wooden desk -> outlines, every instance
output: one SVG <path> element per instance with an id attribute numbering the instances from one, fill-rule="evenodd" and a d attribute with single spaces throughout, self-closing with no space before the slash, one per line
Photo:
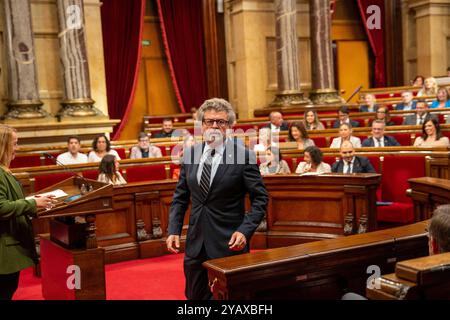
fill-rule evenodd
<path id="1" fill-rule="evenodd" d="M 378 174 L 354 174 L 350 175 L 338 174 L 327 174 L 318 176 L 305 176 L 291 175 L 269 176 L 264 177 L 264 182 L 269 194 L 269 200 L 267 215 L 266 247 L 273 248 L 306 242 L 333 238 L 356 233 L 361 233 L 377 230 L 376 211 L 376 191 L 382 177 Z"/>
<path id="2" fill-rule="evenodd" d="M 209 281 L 212 286 L 214 298 L 219 300 L 264 299 L 340 299 L 346 291 L 354 292 L 364 295 L 367 278 L 372 274 L 366 272 L 369 266 L 378 266 L 383 274 L 393 272 L 395 263 L 399 261 L 428 255 L 428 244 L 425 229 L 428 222 L 424 221 L 415 224 L 392 229 L 384 230 L 363 234 L 275 249 L 207 261 L 203 264 L 208 270 Z"/>

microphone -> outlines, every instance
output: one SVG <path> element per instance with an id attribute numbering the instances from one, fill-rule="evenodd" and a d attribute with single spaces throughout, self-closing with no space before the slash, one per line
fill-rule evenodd
<path id="1" fill-rule="evenodd" d="M 346 101 L 345 104 L 347 104 L 358 92 L 362 89 L 363 85 L 360 85 L 353 93 Z"/>
<path id="2" fill-rule="evenodd" d="M 54 164 L 60 165 L 67 172 L 73 175 L 75 178 L 76 183 L 80 190 L 82 194 L 87 192 L 93 190 L 93 187 L 83 176 L 67 167 L 66 165 L 59 161 L 56 157 L 51 154 L 44 152 L 43 154 L 46 158 L 50 159 L 56 163 Z M 83 184 L 86 189 L 84 191 L 83 188 Z"/>

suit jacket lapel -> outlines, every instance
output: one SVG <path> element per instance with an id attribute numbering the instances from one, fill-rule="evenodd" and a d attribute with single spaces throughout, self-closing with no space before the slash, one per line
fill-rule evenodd
<path id="1" fill-rule="evenodd" d="M 221 162 L 218 167 L 213 179 L 210 189 L 211 190 L 221 181 L 229 167 L 230 167 L 227 163 L 227 159 L 233 157 L 234 149 L 234 144 L 231 140 L 227 140 L 226 143 Z"/>

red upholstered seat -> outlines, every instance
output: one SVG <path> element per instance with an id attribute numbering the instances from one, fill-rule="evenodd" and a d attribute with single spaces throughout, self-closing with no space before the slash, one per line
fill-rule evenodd
<path id="1" fill-rule="evenodd" d="M 411 137 L 410 133 L 396 133 L 391 135 L 399 142 L 401 146 L 411 146 Z M 388 134 L 389 136 L 389 133 Z"/>
<path id="2" fill-rule="evenodd" d="M 166 172 L 164 164 L 155 164 L 153 165 L 139 166 L 131 167 L 126 169 L 127 182 L 153 181 L 158 180 L 166 180 Z"/>
<path id="3" fill-rule="evenodd" d="M 359 127 L 363 127 L 367 126 L 365 124 L 365 119 L 352 119 L 353 121 L 357 121 L 359 123 Z"/>
<path id="4" fill-rule="evenodd" d="M 442 124 L 446 123 L 445 122 L 445 118 L 444 114 L 438 114 L 439 123 Z"/>
<path id="5" fill-rule="evenodd" d="M 16 155 L 15 159 L 11 160 L 10 168 L 14 168 L 33 167 L 40 166 L 41 164 L 40 155 Z"/>
<path id="6" fill-rule="evenodd" d="M 383 202 L 393 202 L 393 204 L 388 206 L 378 206 L 378 220 L 386 222 L 406 223 L 410 223 L 414 221 L 413 203 L 410 198 L 406 196 L 406 190 L 409 188 L 408 179 L 425 176 L 425 157 L 421 156 L 385 156 L 383 164 L 383 172 L 381 186 L 381 196 Z"/>
<path id="7" fill-rule="evenodd" d="M 62 172 L 64 173 L 59 173 L 44 175 L 37 176 L 35 177 L 34 190 L 36 192 L 57 183 L 62 181 L 73 176 L 73 174 L 68 172 Z"/>
<path id="8" fill-rule="evenodd" d="M 322 148 L 326 148 L 328 147 L 327 142 L 325 137 L 314 137 L 312 138 L 311 138 L 314 142 L 317 147 Z"/>
<path id="9" fill-rule="evenodd" d="M 324 156 L 322 160 L 324 162 L 330 165 L 331 166 L 337 161 L 336 157 L 330 156 Z"/>
<path id="10" fill-rule="evenodd" d="M 125 148 L 115 148 L 113 149 L 117 152 L 121 159 L 126 159 L 127 157 L 126 158 L 126 153 Z"/>
<path id="11" fill-rule="evenodd" d="M 97 180 L 98 176 L 98 170 L 87 170 L 82 172 L 83 177 L 88 179 Z"/>
<path id="12" fill-rule="evenodd" d="M 178 173 L 176 174 L 179 175 L 180 173 L 180 169 L 181 169 L 180 165 L 176 164 L 170 164 L 170 178 L 174 179 L 175 178 L 174 176 L 174 172 Z"/>

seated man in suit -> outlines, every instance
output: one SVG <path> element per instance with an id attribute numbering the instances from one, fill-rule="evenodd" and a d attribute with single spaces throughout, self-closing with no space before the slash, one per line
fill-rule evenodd
<path id="1" fill-rule="evenodd" d="M 400 145 L 397 140 L 393 137 L 384 135 L 385 126 L 385 122 L 382 120 L 375 120 L 372 124 L 372 137 L 370 137 L 364 140 L 362 144 L 362 147 L 379 147 L 396 146 L 400 146 Z"/>
<path id="2" fill-rule="evenodd" d="M 340 150 L 341 158 L 342 159 L 332 165 L 332 172 L 339 173 L 376 173 L 372 165 L 367 157 L 357 156 L 356 157 L 353 145 L 350 141 L 344 141 L 341 145 Z"/>
<path id="3" fill-rule="evenodd" d="M 283 121 L 283 117 L 281 113 L 277 111 L 274 111 L 270 113 L 269 117 L 270 123 L 264 126 L 265 127 L 270 128 L 272 133 L 277 133 L 281 131 L 285 131 L 289 130 L 289 127 L 287 122 Z"/>
<path id="4" fill-rule="evenodd" d="M 164 119 L 162 123 L 162 130 L 160 133 L 156 133 L 154 136 L 154 138 L 169 138 L 171 137 L 174 130 L 173 129 L 173 123 L 172 119 L 168 118 L 166 119 Z"/>
<path id="5" fill-rule="evenodd" d="M 351 120 L 349 117 L 349 108 L 346 106 L 342 106 L 338 111 L 338 119 L 334 122 L 333 127 L 334 128 L 340 128 L 341 124 L 348 123 L 346 124 L 351 124 L 351 126 L 352 128 L 357 127 L 359 127 L 359 122 Z"/>
<path id="6" fill-rule="evenodd" d="M 416 109 L 416 101 L 414 101 L 414 99 L 413 92 L 408 90 L 401 92 L 402 103 L 401 103 L 396 106 L 396 110 L 401 110 L 405 111 L 412 110 Z"/>
<path id="7" fill-rule="evenodd" d="M 428 105 L 425 100 L 420 100 L 417 102 L 416 109 L 416 114 L 409 115 L 404 118 L 403 125 L 422 125 L 427 120 L 430 118 L 434 118 L 437 119 L 437 116 L 429 113 L 429 109 Z"/>

